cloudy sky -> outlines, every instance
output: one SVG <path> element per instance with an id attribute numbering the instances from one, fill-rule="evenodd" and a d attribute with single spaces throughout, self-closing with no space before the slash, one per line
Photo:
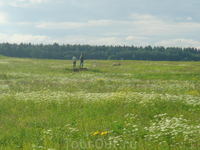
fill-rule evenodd
<path id="1" fill-rule="evenodd" d="M 169 47 L 173 46 L 180 47 L 193 47 L 200 48 L 200 0 L 0 0 L 0 43 L 6 42 L 13 43 L 19 43 L 48 44 L 56 43 L 63 44 L 81 44 L 100 45 L 113 45 L 154 46 L 162 46 Z"/>

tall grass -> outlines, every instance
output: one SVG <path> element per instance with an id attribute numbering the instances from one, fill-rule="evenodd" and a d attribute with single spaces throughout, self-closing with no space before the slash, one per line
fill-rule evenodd
<path id="1" fill-rule="evenodd" d="M 84 71 L 74 72 L 72 68 L 72 62 L 69 60 L 50 60 L 13 58 L 1 57 L 0 62 L 0 148 L 3 150 L 13 150 L 17 149 L 26 150 L 48 150 L 83 149 L 87 150 L 106 149 L 112 149 L 163 150 L 191 149 L 196 150 L 200 147 L 200 122 L 199 118 L 200 110 L 200 66 L 200 62 L 169 62 L 137 61 L 85 60 L 85 66 L 89 71 Z M 119 63 L 123 64 L 120 66 L 112 66 L 113 63 Z M 97 67 L 93 66 L 94 61 L 98 63 Z"/>

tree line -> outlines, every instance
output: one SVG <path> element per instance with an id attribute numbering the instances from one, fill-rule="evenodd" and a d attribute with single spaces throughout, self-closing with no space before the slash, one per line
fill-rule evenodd
<path id="1" fill-rule="evenodd" d="M 186 48 L 176 47 L 169 47 L 157 46 L 153 47 L 149 45 L 144 47 L 140 46 L 141 47 L 129 46 L 107 46 L 103 45 L 99 46 L 86 45 L 74 44 L 75 45 L 67 44 L 59 45 L 58 43 L 50 44 L 38 44 L 24 43 L 18 44 L 4 43 L 0 43 L 0 54 L 5 56 L 14 57 L 27 58 L 50 59 L 71 59 L 73 55 L 77 55 L 84 54 L 85 59 L 89 59 L 116 60 L 141 60 L 164 61 L 200 61 L 200 50 L 196 48 L 190 47 Z"/>

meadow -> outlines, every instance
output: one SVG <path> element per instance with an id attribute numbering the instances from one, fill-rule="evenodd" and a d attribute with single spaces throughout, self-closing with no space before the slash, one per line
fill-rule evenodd
<path id="1" fill-rule="evenodd" d="M 52 60 L 20 58 L 15 58 L 0 56 L 0 150 L 71 150 L 75 149 L 82 150 L 95 150 L 99 149 L 124 150 L 199 150 L 200 148 L 200 62 L 151 61 L 113 60 L 85 60 L 84 67 L 88 68 L 88 71 L 73 72 L 72 67 L 72 60 Z M 112 66 L 113 63 L 121 63 L 121 66 Z M 92 66 L 95 62 L 99 63 L 96 67 Z"/>

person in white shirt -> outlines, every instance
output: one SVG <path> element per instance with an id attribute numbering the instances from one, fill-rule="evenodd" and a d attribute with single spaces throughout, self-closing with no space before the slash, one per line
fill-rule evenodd
<path id="1" fill-rule="evenodd" d="M 76 65 L 77 58 L 75 54 L 72 58 L 73 66 L 75 69 Z"/>
<path id="2" fill-rule="evenodd" d="M 98 63 L 95 62 L 94 65 L 94 67 L 96 67 Z"/>

